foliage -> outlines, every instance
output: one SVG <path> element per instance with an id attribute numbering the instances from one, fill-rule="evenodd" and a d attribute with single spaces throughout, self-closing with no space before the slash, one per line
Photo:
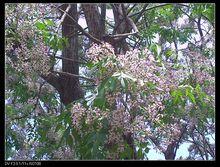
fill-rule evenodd
<path id="1" fill-rule="evenodd" d="M 5 112 L 6 132 L 5 138 L 6 152 L 6 159 L 57 160 L 76 160 L 86 159 L 105 160 L 148 159 L 150 149 L 161 151 L 166 159 L 175 159 L 178 147 L 187 142 L 191 144 L 188 150 L 190 155 L 184 159 L 199 159 L 206 160 L 215 159 L 215 99 L 214 23 L 214 4 L 176 4 L 149 4 L 143 12 L 136 25 L 140 31 L 138 35 L 127 38 L 125 42 L 130 45 L 130 50 L 123 52 L 118 52 L 116 47 L 107 42 L 98 43 L 88 42 L 79 34 L 79 42 L 82 46 L 78 46 L 81 60 L 85 60 L 80 66 L 80 83 L 85 92 L 84 98 L 79 99 L 68 105 L 64 106 L 61 102 L 59 92 L 44 79 L 50 75 L 51 68 L 54 71 L 58 61 L 55 56 L 74 43 L 61 35 L 60 31 L 60 23 L 56 21 L 62 17 L 53 4 L 6 4 L 5 9 L 6 15 L 5 28 L 6 86 L 5 90 L 6 102 Z M 146 4 L 124 4 L 130 12 L 128 16 L 135 20 Z M 116 9 L 115 5 L 107 4 L 107 10 Z M 115 29 L 108 28 L 108 32 Z"/>

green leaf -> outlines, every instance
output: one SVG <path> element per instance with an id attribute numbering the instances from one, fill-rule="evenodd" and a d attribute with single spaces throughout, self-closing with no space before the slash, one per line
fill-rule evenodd
<path id="1" fill-rule="evenodd" d="M 63 39 L 62 37 L 63 43 L 65 47 L 69 47 L 69 43 L 68 38 L 63 37 Z"/>
<path id="2" fill-rule="evenodd" d="M 101 85 L 98 90 L 98 94 L 97 97 L 102 98 L 104 98 L 105 92 L 105 85 Z"/>
<path id="3" fill-rule="evenodd" d="M 65 125 L 70 125 L 72 122 L 71 116 L 71 112 L 66 112 L 64 119 L 64 122 L 67 124 Z"/>
<path id="4" fill-rule="evenodd" d="M 59 131 L 62 127 L 62 124 L 60 123 L 58 123 L 57 128 L 56 126 L 55 132 Z"/>
<path id="5" fill-rule="evenodd" d="M 45 128 L 40 130 L 39 131 L 40 136 L 39 141 L 41 142 L 45 142 L 47 140 L 46 135 L 48 131 L 49 130 Z"/>
<path id="6" fill-rule="evenodd" d="M 52 20 L 46 19 L 45 21 L 44 19 L 45 24 L 49 26 L 54 26 L 55 24 Z"/>
<path id="7" fill-rule="evenodd" d="M 110 91 L 114 91 L 116 88 L 116 82 L 117 84 L 116 79 L 115 77 L 110 77 L 109 80 L 109 89 Z"/>
<path id="8" fill-rule="evenodd" d="M 149 49 L 155 54 L 153 55 L 158 55 L 156 56 L 160 55 L 158 53 L 158 45 L 156 44 L 152 44 Z"/>
<path id="9" fill-rule="evenodd" d="M 128 74 L 122 73 L 121 72 L 121 77 L 124 78 L 131 79 L 129 80 L 136 81 L 137 79 Z"/>
<path id="10" fill-rule="evenodd" d="M 125 158 L 129 158 L 129 160 L 132 156 L 133 151 L 131 147 L 126 143 L 125 145 L 125 149 L 124 154 L 125 152 Z"/>
<path id="11" fill-rule="evenodd" d="M 12 106 L 8 105 L 6 105 L 6 112 L 7 116 L 13 115 L 14 113 L 14 108 Z"/>
<path id="12" fill-rule="evenodd" d="M 108 120 L 109 119 L 106 118 L 102 119 L 102 124 L 103 130 L 107 130 L 109 125 Z"/>
<path id="13" fill-rule="evenodd" d="M 100 144 L 105 144 L 107 136 L 107 132 L 99 132 L 97 136 L 97 139 Z"/>
<path id="14" fill-rule="evenodd" d="M 62 112 L 58 117 L 57 115 L 57 119 L 56 122 L 60 122 L 64 119 L 66 114 L 68 113 L 66 112 Z"/>
<path id="15" fill-rule="evenodd" d="M 88 62 L 87 61 L 86 66 L 90 69 L 94 67 L 94 63 L 90 62 Z"/>
<path id="16" fill-rule="evenodd" d="M 104 96 L 105 90 L 105 86 L 109 79 L 110 78 L 107 78 L 100 83 L 102 84 L 99 84 L 98 89 L 98 94 L 102 96 Z"/>
<path id="17" fill-rule="evenodd" d="M 70 132 L 70 125 L 65 131 L 63 134 L 63 137 L 66 138 L 69 136 Z"/>
<path id="18" fill-rule="evenodd" d="M 120 82 L 121 82 L 122 87 L 125 88 L 126 85 L 125 84 L 124 78 L 121 78 Z"/>
<path id="19" fill-rule="evenodd" d="M 165 54 L 167 58 L 168 58 L 173 55 L 173 51 L 171 49 L 167 49 L 169 50 L 166 50 Z"/>
<path id="20" fill-rule="evenodd" d="M 142 148 L 146 148 L 149 144 L 148 142 L 143 142 L 145 143 L 140 143 L 140 147 Z"/>
<path id="21" fill-rule="evenodd" d="M 66 139 L 67 144 L 70 146 L 71 149 L 73 146 L 73 139 L 71 135 L 68 135 Z"/>
<path id="22" fill-rule="evenodd" d="M 179 41 L 181 44 L 185 44 L 183 43 L 187 42 L 188 38 L 187 37 L 184 33 L 180 32 L 179 34 L 178 32 Z"/>
<path id="23" fill-rule="evenodd" d="M 67 139 L 70 134 L 70 125 L 64 132 L 58 145 L 59 146 L 61 146 L 62 142 L 62 141 L 66 141 L 67 144 Z"/>
<path id="24" fill-rule="evenodd" d="M 189 93 L 188 96 L 193 103 L 195 104 L 196 103 L 194 95 L 191 93 Z"/>
<path id="25" fill-rule="evenodd" d="M 99 151 L 98 149 L 98 145 L 96 141 L 93 145 L 92 151 L 92 155 L 95 160 Z"/>
<path id="26" fill-rule="evenodd" d="M 51 45 L 54 41 L 55 37 L 56 36 L 52 35 L 49 40 L 49 42 Z"/>
<path id="27" fill-rule="evenodd" d="M 89 134 L 86 142 L 87 144 L 94 143 L 94 141 L 96 141 L 97 136 L 96 132 L 93 132 Z"/>
<path id="28" fill-rule="evenodd" d="M 152 82 L 147 82 L 146 84 L 148 88 L 152 90 L 156 88 L 156 85 Z"/>
<path id="29" fill-rule="evenodd" d="M 106 99 L 102 97 L 96 97 L 93 103 L 93 106 L 100 108 L 105 108 L 106 104 Z"/>
<path id="30" fill-rule="evenodd" d="M 137 154 L 137 155 L 139 159 L 143 159 L 144 155 L 143 157 L 142 149 L 140 148 L 139 147 Z"/>
<path id="31" fill-rule="evenodd" d="M 187 87 L 186 90 L 186 96 L 190 98 L 191 101 L 195 104 L 196 103 L 195 98 L 193 94 L 192 89 L 189 87 Z"/>
<path id="32" fill-rule="evenodd" d="M 148 153 L 150 149 L 151 148 L 146 147 L 144 150 L 145 153 Z"/>
<path id="33" fill-rule="evenodd" d="M 63 50 L 63 46 L 64 42 L 63 42 L 62 38 L 58 38 L 57 41 L 57 47 L 59 50 Z"/>
<path id="34" fill-rule="evenodd" d="M 115 72 L 112 76 L 117 78 L 117 77 L 121 76 L 121 73 L 119 72 Z"/>
<path id="35" fill-rule="evenodd" d="M 58 41 L 58 39 L 57 35 L 53 35 L 50 40 L 49 43 L 49 44 L 51 48 L 57 50 L 55 49 L 59 49 L 57 45 Z"/>
<path id="36" fill-rule="evenodd" d="M 35 25 L 39 30 L 45 30 L 46 29 L 46 25 L 44 23 L 40 22 L 36 22 Z"/>
<path id="37" fill-rule="evenodd" d="M 199 84 L 197 84 L 195 88 L 196 93 L 199 94 L 201 93 L 201 88 Z"/>
<path id="38" fill-rule="evenodd" d="M 74 127 L 72 127 L 71 132 L 72 136 L 74 137 L 75 141 L 80 142 L 81 142 L 81 140 L 80 136 L 77 131 Z"/>
<path id="39" fill-rule="evenodd" d="M 174 102 L 173 100 L 174 104 L 178 104 L 182 95 L 182 91 L 180 90 L 175 90 L 171 92 L 171 96 L 174 98 Z"/>
<path id="40" fill-rule="evenodd" d="M 214 10 L 214 7 L 212 8 L 207 10 L 207 12 L 205 13 L 210 23 L 211 22 L 213 25 L 215 16 Z"/>

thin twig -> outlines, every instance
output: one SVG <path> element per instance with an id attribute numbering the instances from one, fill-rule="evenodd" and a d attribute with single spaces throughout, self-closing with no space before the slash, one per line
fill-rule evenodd
<path id="1" fill-rule="evenodd" d="M 130 15 L 129 17 L 132 17 L 141 13 L 142 11 L 142 13 L 155 8 L 161 7 L 165 6 L 170 5 L 172 4 L 168 3 L 167 4 L 163 4 L 151 7 L 144 10 Z"/>
<path id="2" fill-rule="evenodd" d="M 81 85 L 81 87 L 96 87 L 97 85 L 98 84 L 94 84 L 90 85 Z"/>
<path id="3" fill-rule="evenodd" d="M 197 23 L 196 19 L 192 17 L 186 12 L 180 8 L 179 9 L 191 19 L 196 23 Z M 178 5 L 179 5 L 179 4 L 178 3 Z"/>
<path id="4" fill-rule="evenodd" d="M 127 15 L 128 15 L 137 4 L 135 4 L 128 10 Z"/>
<path id="5" fill-rule="evenodd" d="M 64 14 L 63 14 L 59 24 L 57 28 L 56 32 L 58 32 L 59 28 L 63 22 L 71 7 L 71 5 L 68 5 L 68 6 L 65 11 Z"/>
<path id="6" fill-rule="evenodd" d="M 145 11 L 145 10 L 149 4 L 145 4 L 143 8 L 135 19 L 134 22 L 137 23 L 139 19 Z"/>

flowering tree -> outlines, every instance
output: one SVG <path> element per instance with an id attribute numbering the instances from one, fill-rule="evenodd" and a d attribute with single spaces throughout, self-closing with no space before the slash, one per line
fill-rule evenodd
<path id="1" fill-rule="evenodd" d="M 5 8 L 6 16 L 5 22 L 6 91 L 6 134 L 5 138 L 7 159 L 38 159 L 42 160 L 57 159 L 69 159 L 73 160 L 88 159 L 105 159 L 114 160 L 137 159 L 146 160 L 151 149 L 156 150 L 163 154 L 166 160 L 172 160 L 177 159 L 176 155 L 179 147 L 185 143 L 190 143 L 188 150 L 190 155 L 184 159 L 199 159 L 206 160 L 215 159 L 215 73 L 214 50 L 214 4 L 208 4 L 6 4 Z M 82 16 L 89 29 L 84 29 L 77 21 Z M 112 12 L 112 18 L 108 18 L 107 12 Z M 181 45 L 188 45 L 180 50 Z"/>

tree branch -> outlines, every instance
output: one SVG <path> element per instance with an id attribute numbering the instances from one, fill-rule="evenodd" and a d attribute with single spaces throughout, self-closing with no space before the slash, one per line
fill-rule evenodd
<path id="1" fill-rule="evenodd" d="M 135 32 L 127 33 L 120 34 L 114 35 L 109 35 L 109 37 L 114 38 L 121 38 L 126 37 L 130 35 L 134 35 L 138 33 L 138 30 L 136 25 L 133 20 L 129 17 L 128 16 L 126 10 L 125 12 L 125 8 L 123 4 L 122 5 L 122 13 L 119 12 L 118 8 L 115 7 L 115 9 L 117 9 L 119 14 L 123 15 L 123 17 L 127 23 L 128 24 L 131 26 L 134 31 Z M 118 26 L 122 23 L 121 21 Z"/>
<path id="2" fill-rule="evenodd" d="M 58 10 L 61 10 L 62 12 L 66 13 L 66 15 L 71 19 L 79 30 L 80 31 L 86 36 L 92 40 L 94 41 L 92 42 L 95 42 L 99 44 L 103 44 L 101 43 L 103 42 L 98 39 L 94 37 L 90 34 L 85 31 L 78 23 L 76 20 L 67 13 L 65 12 L 67 11 L 65 11 L 61 9 Z"/>
<path id="3" fill-rule="evenodd" d="M 60 90 L 59 77 L 52 73 L 50 73 L 50 74 L 46 76 L 47 75 L 40 75 L 40 76 L 55 88 L 58 90 Z"/>
<path id="4" fill-rule="evenodd" d="M 135 4 L 128 10 L 127 15 L 128 15 L 137 4 Z"/>
<path id="5" fill-rule="evenodd" d="M 135 18 L 134 22 L 137 23 L 139 19 L 145 11 L 147 7 L 149 4 L 145 4 L 143 8 L 139 13 L 137 17 Z"/>
<path id="6" fill-rule="evenodd" d="M 200 36 L 200 38 L 202 42 L 200 46 L 200 50 L 202 51 L 203 47 L 204 39 L 203 35 L 204 37 L 201 27 L 201 16 L 198 18 L 197 25 Z"/>
<path id="7" fill-rule="evenodd" d="M 70 73 L 66 72 L 54 71 L 51 72 L 59 74 L 61 75 L 65 75 L 68 76 L 81 78 L 92 82 L 95 82 L 95 80 L 91 78 L 89 78 L 82 76 Z"/>
<path id="8" fill-rule="evenodd" d="M 160 144 L 158 140 L 155 136 L 149 135 L 150 140 L 156 145 L 154 146 L 157 146 L 160 151 L 161 149 L 161 152 L 165 152 L 166 151 Z"/>
<path id="9" fill-rule="evenodd" d="M 163 4 L 151 7 L 136 13 L 130 15 L 129 17 L 134 17 L 132 16 L 139 15 L 141 13 L 143 13 L 149 10 L 154 9 L 160 7 L 166 6 L 169 5 L 173 5 L 169 3 L 166 4 Z"/>
<path id="10" fill-rule="evenodd" d="M 207 152 L 213 157 L 215 157 L 215 154 L 211 147 L 211 145 L 206 139 L 204 135 L 204 133 L 202 133 L 196 126 L 195 128 L 202 137 L 205 144 L 202 146 L 202 145 L 200 146 L 204 148 L 202 149 L 206 150 L 204 151 Z M 205 145 L 209 146 L 208 147 L 208 149 L 205 148 Z"/>
<path id="11" fill-rule="evenodd" d="M 180 8 L 179 9 L 191 19 L 196 23 L 197 23 L 196 19 L 192 17 L 186 12 Z M 178 5 L 180 5 L 179 3 Z"/>
<path id="12" fill-rule="evenodd" d="M 87 64 L 85 62 L 76 60 L 69 58 L 57 56 L 52 56 L 55 58 L 64 60 L 69 61 L 70 61 L 81 64 Z"/>
<path id="13" fill-rule="evenodd" d="M 62 17 L 58 26 L 56 32 L 58 32 L 59 28 L 63 22 L 71 7 L 71 5 L 69 4 L 66 9 L 63 15 L 62 16 Z"/>

